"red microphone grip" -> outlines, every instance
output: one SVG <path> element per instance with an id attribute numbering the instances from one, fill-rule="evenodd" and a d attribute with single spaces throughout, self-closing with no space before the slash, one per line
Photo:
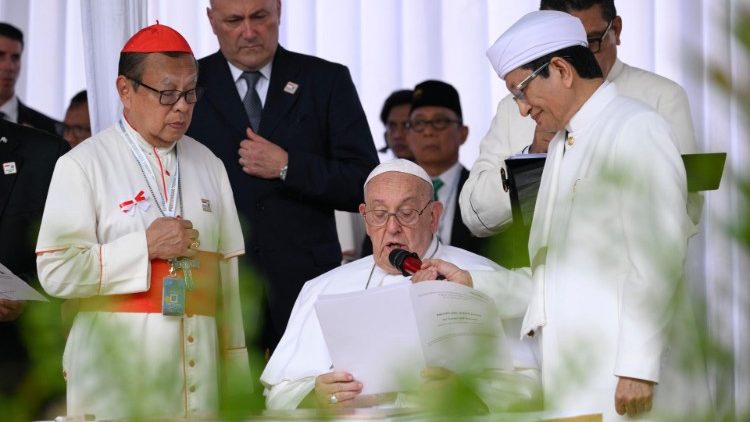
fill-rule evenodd
<path id="1" fill-rule="evenodd" d="M 418 259 L 412 256 L 407 256 L 404 260 L 402 265 L 404 270 L 409 273 L 413 274 L 417 272 L 421 269 L 422 264 L 421 260 Z"/>

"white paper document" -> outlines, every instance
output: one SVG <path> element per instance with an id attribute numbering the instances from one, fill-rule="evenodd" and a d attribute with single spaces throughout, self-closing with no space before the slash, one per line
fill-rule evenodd
<path id="1" fill-rule="evenodd" d="M 15 300 L 34 300 L 47 302 L 48 300 L 25 282 L 14 274 L 6 267 L 0 263 L 0 299 Z"/>
<path id="2" fill-rule="evenodd" d="M 420 381 L 419 372 L 426 367 L 443 367 L 459 373 L 479 371 L 486 369 L 513 369 L 510 353 L 494 301 L 483 293 L 459 284 L 443 281 L 429 281 L 413 284 L 407 283 L 351 293 L 320 296 L 315 307 L 320 324 L 335 370 L 346 371 L 363 384 L 362 394 L 376 394 L 415 389 Z"/>

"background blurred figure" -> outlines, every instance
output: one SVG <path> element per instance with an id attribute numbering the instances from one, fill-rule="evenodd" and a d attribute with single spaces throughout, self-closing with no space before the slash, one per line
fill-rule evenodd
<path id="1" fill-rule="evenodd" d="M 384 137 L 386 145 L 377 152 L 385 153 L 390 149 L 396 158 L 402 158 L 414 161 L 414 156 L 407 143 L 406 136 L 408 131 L 407 126 L 413 90 L 399 90 L 392 93 L 386 100 L 381 111 L 380 116 L 381 121 L 385 127 Z"/>
<path id="2" fill-rule="evenodd" d="M 37 277 L 35 244 L 51 178 L 57 159 L 69 150 L 69 146 L 61 139 L 39 130 L 19 125 L 0 119 L 0 160 L 3 164 L 3 171 L 0 175 L 0 262 L 33 287 L 41 291 Z M 49 397 L 46 388 L 57 384 L 53 380 L 29 392 L 28 388 L 34 384 L 27 379 L 30 372 L 30 356 L 34 354 L 24 341 L 18 319 L 36 307 L 50 308 L 49 315 L 59 321 L 59 307 L 48 303 L 29 303 L 0 299 L 0 396 L 13 396 L 24 402 L 31 413 Z M 60 338 L 53 339 L 62 346 L 62 334 L 58 331 L 47 330 L 44 336 L 32 340 L 50 340 L 56 332 Z M 43 351 L 52 355 L 63 350 L 53 350 L 51 345 Z M 19 419 L 32 419 L 34 415 L 29 414 Z M 3 418 L 14 419 L 11 415 L 3 414 Z M 30 325 L 24 324 L 25 329 L 29 329 Z M 28 403 L 29 398 L 37 403 Z"/>
<path id="3" fill-rule="evenodd" d="M 87 91 L 83 90 L 78 93 L 72 98 L 59 132 L 72 148 L 91 136 L 91 131 L 87 95 Z"/>
<path id="4" fill-rule="evenodd" d="M 59 122 L 43 114 L 24 105 L 15 94 L 15 87 L 21 68 L 21 57 L 24 45 L 23 34 L 19 29 L 9 23 L 0 23 L 0 117 L 15 123 L 31 126 L 53 134 L 57 133 L 57 126 Z"/>

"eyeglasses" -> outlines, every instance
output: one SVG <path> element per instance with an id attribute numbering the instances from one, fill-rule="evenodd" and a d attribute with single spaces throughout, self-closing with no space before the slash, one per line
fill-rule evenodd
<path id="1" fill-rule="evenodd" d="M 605 38 L 612 27 L 613 22 L 613 18 L 608 24 L 604 32 L 601 36 L 589 38 L 587 39 L 589 48 L 592 53 L 598 53 L 601 49 L 601 44 L 603 39 Z"/>
<path id="2" fill-rule="evenodd" d="M 404 226 L 411 226 L 415 225 L 425 210 L 434 201 L 431 200 L 420 210 L 408 208 L 402 208 L 393 213 L 380 209 L 372 210 L 365 212 L 365 221 L 372 226 L 378 227 L 386 224 L 390 216 L 393 216 L 397 219 L 398 223 Z"/>
<path id="3" fill-rule="evenodd" d="M 194 104 L 201 98 L 204 91 L 203 87 L 197 87 L 193 89 L 185 91 L 173 90 L 159 90 L 148 85 L 147 85 L 141 81 L 130 78 L 129 79 L 133 82 L 159 94 L 160 95 L 159 100 L 160 104 L 165 105 L 173 105 L 177 103 L 181 97 L 184 97 L 186 102 L 189 104 Z"/>
<path id="4" fill-rule="evenodd" d="M 525 95 L 524 91 L 527 87 L 530 82 L 539 75 L 541 71 L 547 67 L 551 63 L 548 61 L 535 70 L 520 82 L 513 87 L 510 88 L 510 91 L 516 101 L 520 101 L 525 100 Z"/>
<path id="5" fill-rule="evenodd" d="M 69 133 L 77 137 L 86 136 L 91 136 L 91 130 L 90 126 L 74 125 L 68 125 L 64 123 L 58 123 L 57 126 L 57 131 L 59 135 L 63 135 Z"/>
<path id="6" fill-rule="evenodd" d="M 408 122 L 388 121 L 387 120 L 386 126 L 386 130 L 389 132 L 394 132 L 398 130 L 404 130 L 408 129 L 409 125 Z"/>
<path id="7" fill-rule="evenodd" d="M 406 123 L 406 127 L 411 130 L 415 132 L 419 133 L 423 132 L 425 128 L 429 125 L 436 131 L 441 131 L 446 129 L 449 125 L 456 124 L 461 124 L 460 120 L 443 117 L 441 117 L 431 120 L 417 119 Z"/>

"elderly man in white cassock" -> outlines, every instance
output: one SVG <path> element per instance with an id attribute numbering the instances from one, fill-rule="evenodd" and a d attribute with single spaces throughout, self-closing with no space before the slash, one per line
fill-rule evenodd
<path id="1" fill-rule="evenodd" d="M 216 416 L 218 408 L 219 364 L 224 361 L 234 371 L 249 372 L 239 305 L 237 257 L 245 252 L 231 189 L 223 164 L 205 146 L 184 135 L 201 92 L 197 85 L 198 67 L 190 47 L 180 33 L 157 23 L 136 33 L 122 48 L 116 87 L 125 111 L 113 126 L 93 136 L 57 162 L 48 195 L 37 246 L 39 280 L 50 295 L 68 299 L 78 310 L 63 353 L 63 374 L 67 382 L 67 411 L 69 415 L 93 414 L 99 419 L 117 419 L 132 416 L 187 419 Z"/>
<path id="2" fill-rule="evenodd" d="M 559 11 L 537 11 L 526 15 L 507 30 L 488 51 L 489 60 L 514 97 L 521 114 L 532 116 L 541 129 L 557 132 L 549 146 L 534 215 L 529 243 L 534 291 L 520 334 L 540 338 L 542 378 L 546 405 L 572 414 L 602 413 L 606 421 L 648 416 L 657 387 L 669 320 L 669 300 L 682 277 L 687 241 L 694 229 L 686 210 L 686 174 L 669 124 L 658 113 L 640 101 L 618 95 L 616 84 L 605 80 L 593 54 L 587 47 L 586 33 L 579 19 Z"/>
<path id="3" fill-rule="evenodd" d="M 320 295 L 359 291 L 397 284 L 436 279 L 438 272 L 446 276 L 448 280 L 464 284 L 486 293 L 496 301 L 506 332 L 518 332 L 507 327 L 520 324 L 520 317 L 525 309 L 531 292 L 528 273 L 508 271 L 485 258 L 458 248 L 442 244 L 435 235 L 443 207 L 441 203 L 433 200 L 433 187 L 431 179 L 419 165 L 404 159 L 396 159 L 377 166 L 366 180 L 364 187 L 365 203 L 358 206 L 373 244 L 373 254 L 333 270 L 307 282 L 298 297 L 284 335 L 262 374 L 267 406 L 272 409 L 293 409 L 299 407 L 359 407 L 373 405 L 409 405 L 410 399 L 407 395 L 399 394 L 376 400 L 361 397 L 362 383 L 346 371 L 332 368 L 332 363 L 313 304 Z M 510 344 L 514 370 L 499 373 L 478 388 L 475 395 L 491 410 L 505 409 L 532 401 L 538 388 L 537 364 L 529 345 L 520 343 L 514 333 L 506 342 Z M 413 275 L 411 281 L 389 262 L 389 253 L 395 249 L 403 249 L 415 252 L 425 260 L 422 270 Z M 426 368 L 422 373 L 426 384 L 438 385 L 443 381 L 456 380 L 452 373 L 442 368 Z"/>

